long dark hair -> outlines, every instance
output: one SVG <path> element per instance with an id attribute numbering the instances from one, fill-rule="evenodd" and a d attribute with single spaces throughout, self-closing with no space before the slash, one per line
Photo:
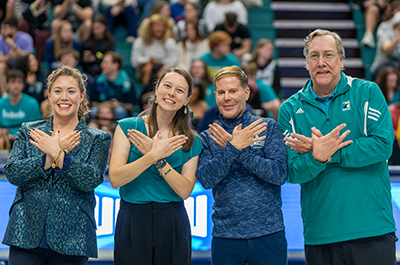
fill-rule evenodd
<path id="1" fill-rule="evenodd" d="M 187 152 L 191 149 L 194 143 L 194 136 L 196 132 L 190 128 L 190 112 L 187 108 L 185 113 L 185 109 L 188 106 L 184 106 L 176 112 L 175 116 L 172 121 L 173 135 L 175 135 L 178 133 L 186 135 L 188 137 L 187 141 L 182 150 Z M 148 121 L 149 127 L 149 137 L 153 138 L 159 129 L 157 121 L 157 105 L 155 102 L 156 97 L 154 96 L 151 100 L 152 104 L 151 108 L 144 111 L 139 116 L 149 115 Z M 192 94 L 193 86 L 193 82 L 191 77 L 189 73 L 183 69 L 177 68 L 170 68 L 160 77 L 157 83 L 156 87 L 158 87 L 165 76 L 170 73 L 176 73 L 184 77 L 188 85 L 189 89 L 188 93 L 188 97 Z"/>
<path id="2" fill-rule="evenodd" d="M 387 77 L 391 74 L 396 74 L 397 76 L 397 87 L 399 87 L 400 85 L 400 71 L 397 69 L 391 66 L 389 66 L 381 68 L 375 80 L 375 82 L 380 88 L 386 100 L 386 102 L 389 102 L 390 99 L 388 98 L 389 90 L 388 92 L 387 81 Z"/>
<path id="3" fill-rule="evenodd" d="M 196 32 L 196 36 L 195 41 L 197 42 L 199 42 L 205 39 L 200 35 L 199 30 L 199 25 L 198 21 L 190 20 L 188 21 L 186 21 L 185 28 L 185 32 L 188 25 L 193 25 L 194 27 Z M 184 49 L 186 49 L 186 42 L 188 39 L 187 33 L 186 35 L 182 41 L 182 46 L 183 44 Z"/>
<path id="4" fill-rule="evenodd" d="M 29 55 L 24 55 L 17 58 L 15 63 L 13 67 L 13 69 L 17 69 L 23 72 L 23 73 L 26 79 L 30 69 L 28 68 L 30 67 L 29 60 L 29 56 L 32 54 L 27 54 Z M 40 74 L 41 74 L 41 69 L 39 61 L 38 62 L 38 71 L 36 72 L 36 76 Z"/>
<path id="5" fill-rule="evenodd" d="M 93 50 L 96 44 L 96 39 L 93 32 L 93 26 L 94 22 L 98 22 L 103 24 L 106 27 L 102 41 L 104 45 L 105 51 L 111 50 L 111 43 L 112 35 L 109 30 L 107 26 L 107 24 L 104 15 L 101 14 L 97 15 L 96 15 L 92 22 L 92 25 L 90 35 L 88 39 L 86 50 Z"/>

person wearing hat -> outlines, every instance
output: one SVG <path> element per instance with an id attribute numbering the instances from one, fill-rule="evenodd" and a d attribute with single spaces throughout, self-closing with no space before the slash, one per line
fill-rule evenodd
<path id="1" fill-rule="evenodd" d="M 391 20 L 381 24 L 378 28 L 377 33 L 377 45 L 376 54 L 372 65 L 370 69 L 370 79 L 374 80 L 377 74 L 382 67 L 387 66 L 393 66 L 400 69 L 400 11 L 400 1 L 394 1 L 393 4 L 397 4 L 392 7 L 394 14 Z"/>

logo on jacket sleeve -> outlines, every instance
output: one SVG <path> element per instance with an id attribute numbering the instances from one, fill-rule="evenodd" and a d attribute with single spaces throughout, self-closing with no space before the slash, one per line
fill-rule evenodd
<path id="1" fill-rule="evenodd" d="M 296 112 L 296 114 L 301 114 L 305 112 L 301 109 L 303 108 L 299 108 Z"/>
<path id="2" fill-rule="evenodd" d="M 342 110 L 345 111 L 350 110 L 350 101 L 349 100 L 344 102 L 343 101 L 343 106 Z"/>

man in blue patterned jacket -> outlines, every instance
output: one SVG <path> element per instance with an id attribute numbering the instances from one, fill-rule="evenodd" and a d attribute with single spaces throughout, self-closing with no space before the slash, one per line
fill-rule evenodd
<path id="1" fill-rule="evenodd" d="M 213 207 L 215 211 L 212 217 L 214 223 L 212 247 L 212 264 L 217 265 L 225 265 L 247 264 L 251 265 L 266 264 L 283 265 L 287 264 L 287 244 L 285 236 L 282 211 L 281 188 L 286 179 L 287 167 L 287 159 L 282 132 L 278 124 L 272 119 L 254 117 L 246 107 L 246 101 L 249 97 L 249 91 L 247 75 L 238 67 L 232 66 L 221 69 L 214 78 L 214 85 L 217 104 L 221 113 L 219 123 L 210 125 L 209 129 L 200 134 L 204 147 L 200 159 L 196 175 L 201 184 L 207 189 L 212 188 L 215 202 Z"/>

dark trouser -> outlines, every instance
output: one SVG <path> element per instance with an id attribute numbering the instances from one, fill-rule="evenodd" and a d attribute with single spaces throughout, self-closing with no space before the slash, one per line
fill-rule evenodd
<path id="1" fill-rule="evenodd" d="M 23 249 L 15 246 L 11 246 L 9 253 L 9 265 L 84 265 L 88 262 L 88 257 L 80 256 L 66 255 L 58 253 L 50 249 L 41 248 L 29 249 Z"/>
<path id="2" fill-rule="evenodd" d="M 394 232 L 380 236 L 365 238 L 329 244 L 323 245 L 305 245 L 305 249 L 306 265 L 343 265 L 347 264 L 356 265 L 396 265 L 396 248 L 395 243 L 397 239 Z"/>
<path id="3" fill-rule="evenodd" d="M 107 23 L 108 26 L 111 33 L 114 33 L 114 30 L 117 25 L 123 25 L 127 27 L 128 32 L 128 36 L 131 36 L 136 37 L 137 35 L 137 30 L 139 18 L 138 14 L 136 12 L 135 8 L 132 6 L 127 6 L 123 12 L 117 16 L 116 17 L 112 16 L 110 11 L 112 7 L 107 7 L 104 13 Z"/>
<path id="4" fill-rule="evenodd" d="M 183 202 L 137 204 L 128 203 L 121 199 L 120 209 L 117 220 L 115 234 L 114 265 L 182 265 L 191 264 L 191 235 L 190 226 L 186 211 Z"/>
<path id="5" fill-rule="evenodd" d="M 246 264 L 251 265 L 287 265 L 287 242 L 285 236 L 285 231 L 281 231 L 276 233 L 256 238 L 246 239 L 227 239 L 214 237 L 212 240 L 212 265 L 242 265 Z"/>

